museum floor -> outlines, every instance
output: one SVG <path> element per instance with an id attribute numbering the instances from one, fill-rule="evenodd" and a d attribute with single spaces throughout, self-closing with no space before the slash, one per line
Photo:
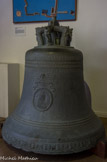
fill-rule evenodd
<path id="1" fill-rule="evenodd" d="M 89 151 L 86 151 L 81 153 L 70 155 L 55 156 L 39 155 L 32 153 L 27 153 L 21 150 L 16 149 L 8 145 L 4 142 L 2 138 L 0 138 L 0 162 L 2 161 L 6 161 L 8 162 L 13 160 L 1 160 L 4 158 L 9 157 L 17 159 L 13 161 L 29 161 L 46 162 L 64 162 L 62 161 L 68 162 L 66 161 L 71 162 L 71 161 L 74 162 L 107 162 L 107 157 L 106 159 L 102 159 L 98 157 Z M 103 121 L 106 131 L 106 135 L 107 133 L 107 118 L 101 118 L 101 120 Z M 24 158 L 28 157 L 26 158 L 30 157 L 28 158 L 36 159 L 34 160 L 24 160 Z"/>

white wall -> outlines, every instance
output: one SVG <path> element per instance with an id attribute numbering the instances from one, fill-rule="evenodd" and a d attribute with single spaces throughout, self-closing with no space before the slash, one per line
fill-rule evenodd
<path id="1" fill-rule="evenodd" d="M 91 90 L 92 96 L 92 101 L 94 111 L 103 116 L 107 116 L 107 60 L 107 0 L 77 0 L 78 2 L 77 17 L 77 21 L 73 22 L 64 22 L 60 24 L 69 26 L 68 25 L 73 28 L 74 28 L 72 45 L 82 51 L 84 55 L 84 75 L 85 79 L 89 85 Z M 37 44 L 35 36 L 35 27 L 46 25 L 48 23 L 44 23 L 22 24 L 18 25 L 13 24 L 12 1 L 13 0 L 0 0 L 0 62 L 9 62 L 20 63 L 20 91 L 21 93 L 23 83 L 24 73 L 24 64 L 25 52 L 29 49 L 33 47 Z M 21 27 L 26 27 L 26 36 L 16 36 L 15 33 L 15 27 Z"/>

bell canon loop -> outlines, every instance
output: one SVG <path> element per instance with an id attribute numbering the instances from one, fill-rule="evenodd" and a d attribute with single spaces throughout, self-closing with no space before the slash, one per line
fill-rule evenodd
<path id="1" fill-rule="evenodd" d="M 49 25 L 45 27 L 37 28 L 36 31 L 38 46 L 26 52 L 25 63 L 25 74 L 22 94 L 19 105 L 17 107 L 14 111 L 7 119 L 3 126 L 2 133 L 3 139 L 9 144 L 16 148 L 31 152 L 43 154 L 70 154 L 80 152 L 89 149 L 93 147 L 97 144 L 99 140 L 105 139 L 105 130 L 102 123 L 98 117 L 96 116 L 91 107 L 91 98 L 90 91 L 88 85 L 84 82 L 83 71 L 83 57 L 82 52 L 72 47 L 70 47 L 70 43 L 72 39 L 72 30 L 68 27 L 60 26 L 58 22 L 55 17 L 49 22 Z"/>

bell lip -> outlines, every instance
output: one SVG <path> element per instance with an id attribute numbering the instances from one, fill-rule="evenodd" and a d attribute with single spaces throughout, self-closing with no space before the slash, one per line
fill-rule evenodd
<path id="1" fill-rule="evenodd" d="M 91 128 L 89 127 L 92 126 L 92 129 L 90 130 L 90 134 L 86 133 L 86 130 L 83 130 L 85 131 L 80 133 L 84 133 L 80 135 L 82 136 L 71 137 L 73 136 L 70 134 L 69 135 L 71 135 L 69 139 L 67 138 L 64 139 L 61 137 L 58 136 L 55 140 L 53 137 L 55 136 L 52 136 L 52 139 L 44 137 L 45 138 L 39 138 L 39 140 L 37 136 L 37 138 L 32 136 L 33 137 L 22 135 L 24 134 L 18 134 L 13 128 L 15 127 L 10 127 L 12 129 L 9 129 L 9 125 L 10 121 L 8 123 L 8 120 L 11 120 L 15 125 L 15 121 L 13 122 L 10 117 L 7 119 L 7 122 L 5 122 L 3 127 L 2 130 L 2 136 L 5 141 L 9 144 L 16 148 L 21 149 L 28 152 L 32 152 L 42 154 L 56 155 L 65 154 L 69 154 L 81 152 L 92 148 L 95 147 L 99 140 L 105 140 L 105 130 L 101 120 L 100 121 L 96 115 L 95 119 L 97 123 L 94 126 L 95 121 L 94 123 L 90 125 L 91 119 L 90 121 L 87 125 L 87 130 Z M 72 133 L 73 130 L 70 128 L 71 129 L 66 128 L 66 130 L 64 129 L 63 131 L 68 135 L 68 133 Z M 51 129 L 52 132 L 53 130 L 53 135 L 56 131 L 56 129 Z M 50 128 L 46 128 L 45 130 L 49 132 Z M 25 131 L 28 131 L 29 129 L 28 125 L 27 128 Z M 18 124 L 21 126 L 19 122 L 16 122 L 16 124 Z M 57 131 L 61 131 L 59 128 Z M 97 129 L 95 126 L 97 124 Z M 80 127 L 81 126 L 77 127 L 80 128 Z M 69 132 L 67 131 L 68 129 L 69 131 Z M 66 137 L 65 135 L 64 137 Z M 60 140 L 59 142 L 59 138 Z M 17 125 L 16 126 L 17 128 Z"/>
<path id="2" fill-rule="evenodd" d="M 12 136 L 8 136 L 8 138 L 4 134 L 2 130 L 2 136 L 4 141 L 11 146 L 17 149 L 18 149 L 22 150 L 26 152 L 30 152 L 38 154 L 49 155 L 62 155 L 78 153 L 94 148 L 98 143 L 100 141 L 105 141 L 106 137 L 105 135 L 105 131 L 103 128 L 101 133 L 101 129 L 99 132 L 97 132 L 99 136 L 100 137 L 95 139 L 95 138 L 94 134 L 89 137 L 84 137 L 81 139 L 76 139 L 72 141 L 70 141 L 66 143 L 42 143 L 36 144 L 34 139 L 32 143 L 27 141 L 29 141 L 29 139 L 28 139 L 24 141 L 17 138 L 15 138 Z M 15 142 L 13 144 L 13 138 Z M 9 138 L 9 140 L 7 139 Z"/>

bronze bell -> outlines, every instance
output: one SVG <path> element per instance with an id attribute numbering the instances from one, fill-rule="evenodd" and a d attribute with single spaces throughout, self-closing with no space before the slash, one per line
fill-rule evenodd
<path id="1" fill-rule="evenodd" d="M 59 26 L 59 24 L 54 18 L 48 26 L 36 29 L 37 36 L 38 46 L 28 51 L 27 50 L 25 61 L 25 74 L 23 90 L 21 99 L 19 104 L 13 113 L 9 116 L 4 124 L 2 131 L 2 135 L 4 140 L 9 144 L 15 147 L 26 151 L 38 153 L 43 154 L 69 154 L 83 151 L 89 149 L 93 147 L 101 140 L 105 138 L 105 131 L 102 123 L 99 119 L 94 113 L 91 108 L 91 98 L 90 91 L 87 84 L 84 82 L 83 73 L 83 57 L 82 52 L 70 46 L 72 35 L 72 29 L 69 29 L 69 27 Z"/>

